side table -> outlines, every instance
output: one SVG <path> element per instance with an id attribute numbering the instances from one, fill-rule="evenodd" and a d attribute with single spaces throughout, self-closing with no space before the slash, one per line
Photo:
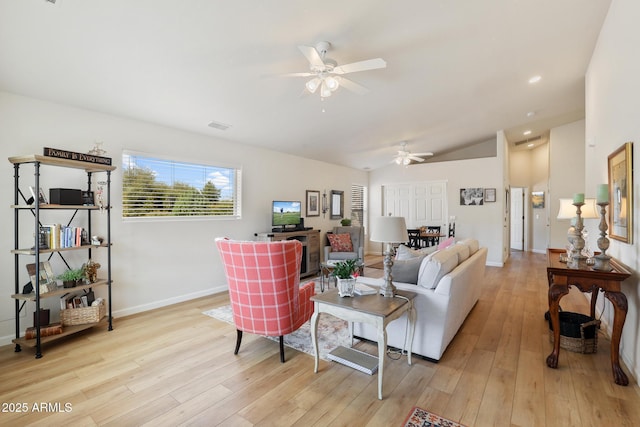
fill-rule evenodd
<path id="1" fill-rule="evenodd" d="M 407 347 L 408 365 L 412 364 L 411 356 L 416 317 L 413 301 L 417 293 L 398 290 L 394 298 L 386 298 L 378 294 L 349 297 L 340 297 L 336 288 L 328 292 L 314 296 L 310 299 L 314 301 L 314 312 L 311 318 L 311 333 L 315 356 L 315 363 L 314 372 L 318 373 L 319 363 L 319 353 L 317 337 L 319 317 L 321 313 L 327 313 L 348 321 L 352 338 L 352 322 L 360 322 L 372 324 L 378 329 L 378 399 L 382 400 L 383 371 L 387 344 L 386 325 L 406 312 L 408 313 L 409 328 L 408 335 L 405 340 L 405 347 Z"/>
<path id="2" fill-rule="evenodd" d="M 569 286 L 576 286 L 581 292 L 591 292 L 591 317 L 595 319 L 595 309 L 598 292 L 602 291 L 607 299 L 612 303 L 614 310 L 614 321 L 611 340 L 611 364 L 615 383 L 624 386 L 628 385 L 628 378 L 621 368 L 619 360 L 619 348 L 622 331 L 628 309 L 627 298 L 621 290 L 621 283 L 631 275 L 616 259 L 611 259 L 612 271 L 599 271 L 587 266 L 583 268 L 568 268 L 566 264 L 559 261 L 560 254 L 567 251 L 559 249 L 548 249 L 547 253 L 548 257 L 547 273 L 549 285 L 548 295 L 549 305 L 549 313 L 554 333 L 554 345 L 552 353 L 546 358 L 547 367 L 556 368 L 558 365 L 560 342 L 559 302 L 564 295 L 569 294 Z"/>

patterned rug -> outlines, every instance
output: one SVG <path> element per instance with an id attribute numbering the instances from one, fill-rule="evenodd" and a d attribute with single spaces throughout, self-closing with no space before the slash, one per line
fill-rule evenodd
<path id="1" fill-rule="evenodd" d="M 322 313 L 318 323 L 318 342 L 320 358 L 327 361 L 327 354 L 335 348 L 341 346 L 350 347 L 349 333 L 346 321 L 325 313 Z M 284 336 L 284 344 L 289 347 L 313 356 L 313 348 L 311 340 L 310 323 L 309 321 L 301 326 L 298 330 L 290 334 Z M 233 317 L 230 305 L 226 305 L 203 312 L 206 315 L 227 323 L 233 325 Z M 278 337 L 265 337 L 274 341 L 278 341 Z M 354 344 L 359 341 L 354 338 Z"/>
<path id="2" fill-rule="evenodd" d="M 403 425 L 405 427 L 464 427 L 463 425 L 427 411 L 418 407 L 414 407 L 411 411 Z"/>

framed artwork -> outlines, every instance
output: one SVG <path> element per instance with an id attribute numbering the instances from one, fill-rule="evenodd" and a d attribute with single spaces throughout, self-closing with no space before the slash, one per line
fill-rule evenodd
<path id="1" fill-rule="evenodd" d="M 306 190 L 306 216 L 309 217 L 320 216 L 320 192 L 312 190 Z"/>
<path id="2" fill-rule="evenodd" d="M 40 205 L 41 204 L 48 204 L 47 199 L 44 192 L 42 188 L 39 188 L 38 192 L 38 196 L 36 196 L 36 194 L 35 190 L 33 186 L 29 186 L 29 189 L 34 200 L 38 199 Z"/>
<path id="3" fill-rule="evenodd" d="M 488 203 L 491 202 L 496 202 L 496 189 L 494 188 L 485 188 L 484 191 L 484 202 Z"/>
<path id="4" fill-rule="evenodd" d="M 337 190 L 331 190 L 330 207 L 330 219 L 342 219 L 344 214 L 343 215 L 344 209 L 344 192 Z"/>
<path id="5" fill-rule="evenodd" d="M 483 205 L 484 199 L 484 188 L 466 188 L 464 189 L 460 189 L 460 205 L 466 206 L 475 205 Z"/>
<path id="6" fill-rule="evenodd" d="M 633 146 L 632 142 L 627 142 L 608 156 L 608 172 L 610 201 L 609 208 L 609 236 L 614 239 L 630 244 L 632 244 L 633 206 Z"/>
<path id="7" fill-rule="evenodd" d="M 542 191 L 533 191 L 532 194 L 531 198 L 532 204 L 532 208 L 537 209 L 543 208 L 545 207 L 545 203 L 544 192 Z"/>

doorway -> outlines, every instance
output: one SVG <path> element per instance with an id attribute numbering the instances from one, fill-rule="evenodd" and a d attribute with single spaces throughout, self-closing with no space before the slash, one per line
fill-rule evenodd
<path id="1" fill-rule="evenodd" d="M 512 250 L 524 251 L 526 247 L 525 236 L 526 236 L 525 227 L 526 221 L 525 200 L 526 188 L 518 187 L 512 187 L 510 190 L 510 221 L 511 225 L 510 230 L 510 246 Z"/>

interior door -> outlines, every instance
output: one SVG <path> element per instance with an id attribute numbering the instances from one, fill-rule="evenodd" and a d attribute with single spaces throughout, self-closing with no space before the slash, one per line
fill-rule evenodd
<path id="1" fill-rule="evenodd" d="M 383 186 L 383 202 L 384 210 L 383 215 L 404 216 L 408 228 L 415 228 L 426 225 L 441 225 L 443 230 L 447 231 L 447 208 L 446 185 L 446 181 L 435 181 L 431 182 Z"/>
<path id="2" fill-rule="evenodd" d="M 524 250 L 524 188 L 511 188 L 511 210 L 510 208 L 511 214 L 510 218 L 511 226 L 511 249 L 520 250 Z"/>

